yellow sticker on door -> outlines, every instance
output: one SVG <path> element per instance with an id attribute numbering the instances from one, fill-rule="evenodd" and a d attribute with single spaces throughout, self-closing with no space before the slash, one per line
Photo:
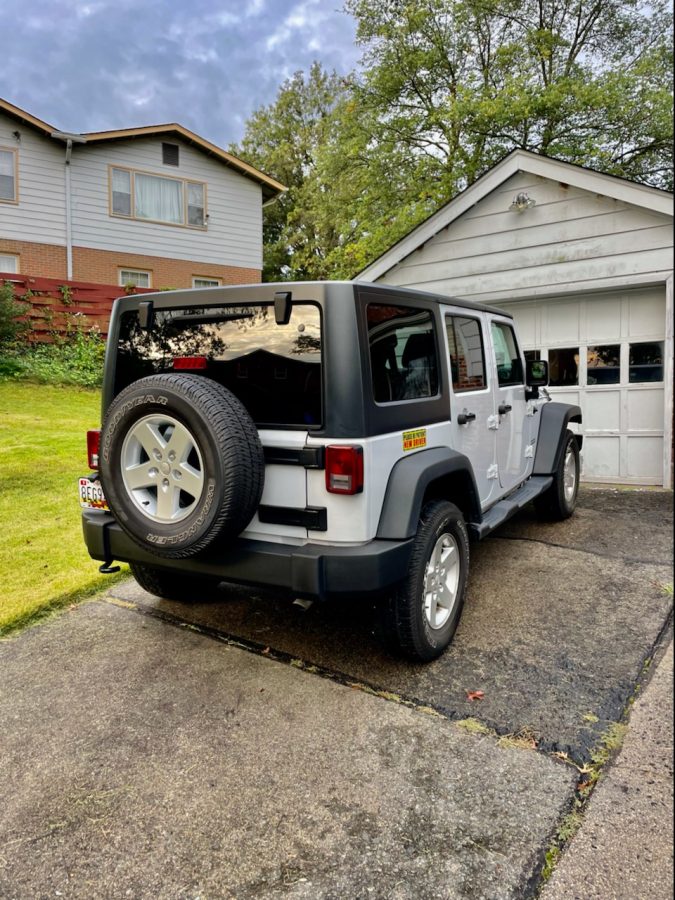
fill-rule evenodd
<path id="1" fill-rule="evenodd" d="M 427 445 L 427 432 L 425 428 L 403 432 L 402 437 L 403 451 L 408 451 L 422 448 Z"/>

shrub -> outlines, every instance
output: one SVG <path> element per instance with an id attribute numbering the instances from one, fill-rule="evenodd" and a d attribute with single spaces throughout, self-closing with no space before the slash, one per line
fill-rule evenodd
<path id="1" fill-rule="evenodd" d="M 27 310 L 27 305 L 17 302 L 14 298 L 14 290 L 11 282 L 4 282 L 0 287 L 0 351 L 14 344 L 29 328 L 28 323 L 20 318 Z"/>
<path id="2" fill-rule="evenodd" d="M 45 383 L 58 384 L 73 384 L 89 387 L 98 387 L 102 381 L 105 344 L 97 328 L 84 331 L 79 324 L 65 337 L 58 337 L 54 343 L 24 343 L 0 352 L 0 374 L 6 377 L 19 378 Z"/>

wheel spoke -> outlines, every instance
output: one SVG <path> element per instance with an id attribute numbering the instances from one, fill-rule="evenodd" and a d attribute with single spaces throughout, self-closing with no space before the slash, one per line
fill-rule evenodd
<path id="1" fill-rule="evenodd" d="M 178 506 L 178 492 L 170 485 L 166 487 L 160 484 L 157 490 L 157 509 L 156 514 L 158 518 L 165 520 L 169 520 L 173 518 Z"/>
<path id="2" fill-rule="evenodd" d="M 196 470 L 191 466 L 184 462 L 178 469 L 181 474 L 180 482 L 177 482 L 183 491 L 196 499 L 200 497 L 203 488 L 204 480 L 202 473 Z"/>
<path id="3" fill-rule="evenodd" d="M 143 449 L 150 459 L 153 459 L 153 451 L 157 449 L 163 450 L 166 444 L 156 424 L 150 421 L 146 421 L 139 424 L 133 432 L 133 436 L 138 440 Z"/>
<path id="4" fill-rule="evenodd" d="M 170 454 L 171 452 L 175 453 L 175 463 L 179 464 L 185 462 L 194 448 L 194 440 L 188 431 L 182 425 L 177 424 L 166 446 L 166 450 Z"/>
<path id="5" fill-rule="evenodd" d="M 147 461 L 138 465 L 128 466 L 124 471 L 124 479 L 128 488 L 135 490 L 157 485 L 156 469 L 154 476 L 150 475 L 151 465 Z"/>

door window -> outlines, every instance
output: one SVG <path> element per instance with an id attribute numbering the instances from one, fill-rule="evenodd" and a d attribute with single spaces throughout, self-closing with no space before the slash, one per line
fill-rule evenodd
<path id="1" fill-rule="evenodd" d="M 511 326 L 504 323 L 492 321 L 491 328 L 496 360 L 498 382 L 500 386 L 523 384 L 523 377 L 522 364 L 514 332 Z"/>
<path id="2" fill-rule="evenodd" d="M 455 393 L 483 389 L 486 385 L 484 351 L 480 323 L 477 319 L 459 316 L 446 317 L 446 328 L 448 339 L 453 388 Z"/>

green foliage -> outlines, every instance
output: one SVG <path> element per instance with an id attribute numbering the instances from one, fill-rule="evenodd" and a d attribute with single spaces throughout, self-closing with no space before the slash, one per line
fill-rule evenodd
<path id="1" fill-rule="evenodd" d="M 14 298 L 13 286 L 9 281 L 0 285 L 0 353 L 8 347 L 14 344 L 28 328 L 28 324 L 20 318 L 27 311 L 27 305 L 17 302 Z"/>
<path id="2" fill-rule="evenodd" d="M 290 186 L 289 192 L 265 211 L 265 280 L 351 277 L 513 149 L 522 148 L 653 186 L 673 189 L 672 17 L 665 0 L 552 1 L 539 0 L 346 0 L 346 9 L 357 21 L 357 39 L 363 49 L 360 71 L 343 79 L 314 65 L 307 77 L 299 72 L 283 85 L 274 104 L 253 114 L 243 140 L 233 151 Z"/>
<path id="3" fill-rule="evenodd" d="M 56 385 L 79 385 L 85 387 L 98 387 L 102 380 L 105 345 L 99 331 L 93 328 L 87 332 L 78 326 L 65 337 L 59 337 L 52 343 L 24 343 L 0 353 L 0 376 Z"/>

